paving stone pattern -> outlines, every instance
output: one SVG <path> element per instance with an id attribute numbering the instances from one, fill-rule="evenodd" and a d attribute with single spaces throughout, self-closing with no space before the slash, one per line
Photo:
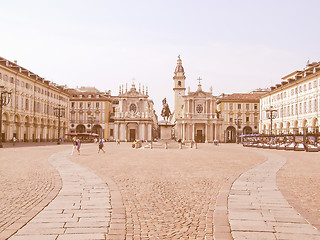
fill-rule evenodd
<path id="1" fill-rule="evenodd" d="M 280 239 L 306 239 L 311 240 L 320 239 L 320 232 L 308 222 L 287 202 L 278 188 L 276 182 L 276 174 L 281 167 L 286 163 L 286 158 L 280 156 L 269 152 L 260 152 L 268 157 L 267 161 L 242 174 L 233 184 L 229 193 L 228 208 L 230 226 L 232 235 L 235 240 L 242 239 L 250 239 L 254 240 L 259 239 L 273 240 Z"/>
<path id="2" fill-rule="evenodd" d="M 189 239 L 213 239 L 213 214 L 216 198 L 220 188 L 229 177 L 236 173 L 237 176 L 244 171 L 264 161 L 265 157 L 255 153 L 248 155 L 243 147 L 230 151 L 230 146 L 224 145 L 217 146 L 211 145 L 199 144 L 197 149 L 132 149 L 129 144 L 122 143 L 117 145 L 111 143 L 105 145 L 106 154 L 97 154 L 96 149 L 88 149 L 85 156 L 69 156 L 73 161 L 94 171 L 109 184 L 109 179 L 112 179 L 119 189 L 125 211 L 125 228 L 119 229 L 118 233 L 125 233 L 125 239 L 158 239 L 162 240 Z M 110 198 L 113 199 L 113 193 Z"/>
<path id="3" fill-rule="evenodd" d="M 57 194 L 61 187 L 61 182 L 59 174 L 51 164 L 47 160 L 50 155 L 54 152 L 53 148 L 45 146 L 33 148 L 20 147 L 22 148 L 5 148 L 1 149 L 0 160 L 0 239 L 6 239 L 14 233 L 46 206 Z"/>
<path id="4" fill-rule="evenodd" d="M 74 163 L 69 161 L 65 158 L 66 152 L 61 152 L 50 156 L 49 161 L 59 172 L 63 182 L 63 186 L 57 197 L 35 217 L 14 235 L 9 240 L 23 240 L 27 239 L 38 240 L 61 240 L 65 239 L 70 240 L 75 239 L 79 240 L 92 239 L 105 239 L 109 228 L 111 215 L 110 194 L 108 187 L 100 178 L 90 171 Z"/>

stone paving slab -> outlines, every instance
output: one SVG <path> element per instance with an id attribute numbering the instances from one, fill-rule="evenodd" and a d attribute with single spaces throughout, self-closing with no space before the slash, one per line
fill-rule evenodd
<path id="1" fill-rule="evenodd" d="M 243 173 L 233 184 L 229 193 L 228 206 L 228 213 L 232 236 L 235 240 L 242 239 L 264 239 L 268 240 L 287 239 L 320 239 L 320 232 L 303 218 L 285 199 L 279 190 L 276 183 L 276 174 L 281 167 L 286 163 L 286 158 L 280 156 L 275 154 L 263 152 L 268 157 L 267 161 Z"/>
<path id="2" fill-rule="evenodd" d="M 56 198 L 28 223 L 9 239 L 12 240 L 34 239 L 49 240 L 56 240 L 65 239 L 70 240 L 75 239 L 80 240 L 99 239 L 105 239 L 109 229 L 111 216 L 110 191 L 106 184 L 100 178 L 90 171 L 74 163 L 67 160 L 65 156 L 67 152 L 61 152 L 53 155 L 49 158 L 49 162 L 58 170 L 61 176 L 63 184 L 62 188 Z"/>

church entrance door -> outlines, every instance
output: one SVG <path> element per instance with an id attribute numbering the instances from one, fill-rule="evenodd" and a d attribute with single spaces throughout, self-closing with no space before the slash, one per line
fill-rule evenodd
<path id="1" fill-rule="evenodd" d="M 197 130 L 197 133 L 195 137 L 195 141 L 198 143 L 203 143 L 205 138 L 204 134 L 203 136 L 202 134 L 202 130 Z"/>
<path id="2" fill-rule="evenodd" d="M 136 139 L 136 130 L 134 129 L 130 129 L 130 132 L 129 141 L 132 142 Z"/>

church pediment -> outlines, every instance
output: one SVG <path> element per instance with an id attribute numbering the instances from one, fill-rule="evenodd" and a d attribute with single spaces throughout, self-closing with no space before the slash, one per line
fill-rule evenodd
<path id="1" fill-rule="evenodd" d="M 202 91 L 198 91 L 189 93 L 189 97 L 195 97 L 202 98 L 202 97 L 204 98 L 209 96 L 213 96 L 209 93 L 207 93 L 201 90 Z"/>

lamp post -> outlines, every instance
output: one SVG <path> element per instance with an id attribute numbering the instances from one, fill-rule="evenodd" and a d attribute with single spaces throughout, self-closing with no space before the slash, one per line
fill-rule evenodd
<path id="1" fill-rule="evenodd" d="M 237 127 L 236 136 L 236 142 L 239 143 L 238 138 L 238 134 L 240 126 L 241 126 L 242 120 L 241 118 L 237 118 L 239 119 L 235 119 L 234 121 Z"/>
<path id="2" fill-rule="evenodd" d="M 8 105 L 11 99 L 11 92 L 8 91 L 4 89 L 4 86 L 0 86 L 0 148 L 3 148 L 2 139 L 2 107 Z"/>
<path id="3" fill-rule="evenodd" d="M 273 119 L 275 119 L 277 115 L 277 110 L 272 108 L 274 107 L 272 106 L 269 107 L 271 108 L 266 110 L 266 115 L 269 120 L 270 118 L 271 124 L 270 133 L 272 136 L 272 125 Z"/>
<path id="4" fill-rule="evenodd" d="M 91 113 L 92 114 L 88 115 L 88 121 L 90 122 L 91 130 L 91 135 L 93 132 L 92 133 L 93 127 L 93 125 L 95 121 L 95 116 Z"/>
<path id="5" fill-rule="evenodd" d="M 59 146 L 60 142 L 60 118 L 64 116 L 65 112 L 65 108 L 61 107 L 60 103 L 57 108 L 56 106 L 54 109 L 54 114 L 58 119 L 58 138 L 57 143 Z"/>

